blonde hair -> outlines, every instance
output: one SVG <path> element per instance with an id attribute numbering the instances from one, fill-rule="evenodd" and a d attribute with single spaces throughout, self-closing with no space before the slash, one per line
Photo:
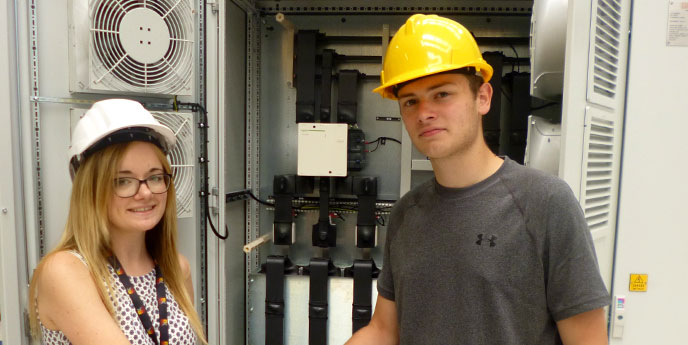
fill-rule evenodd
<path id="1" fill-rule="evenodd" d="M 88 268 L 98 290 L 100 297 L 110 314 L 115 318 L 115 307 L 110 298 L 117 293 L 113 286 L 108 269 L 108 259 L 112 254 L 108 223 L 108 207 L 113 194 L 113 181 L 117 177 L 118 167 L 131 142 L 109 146 L 92 154 L 80 166 L 73 181 L 69 212 L 65 229 L 57 246 L 40 261 L 33 275 L 29 290 L 29 302 L 30 324 L 34 337 L 40 338 L 37 310 L 37 280 L 48 258 L 58 252 L 72 250 L 81 254 L 87 263 Z M 157 225 L 146 233 L 146 248 L 161 270 L 167 286 L 181 309 L 188 318 L 191 326 L 200 340 L 206 344 L 202 325 L 185 285 L 177 251 L 177 221 L 174 182 L 172 181 L 167 193 L 166 207 L 162 218 Z M 155 145 L 155 152 L 162 165 L 165 172 L 171 174 L 171 167 L 164 153 Z"/>

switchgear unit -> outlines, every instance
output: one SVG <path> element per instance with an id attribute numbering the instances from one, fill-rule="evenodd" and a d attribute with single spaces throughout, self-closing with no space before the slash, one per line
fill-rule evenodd
<path id="1" fill-rule="evenodd" d="M 410 15 L 417 12 L 436 13 L 456 19 L 469 27 L 498 73 L 493 83 L 495 94 L 492 113 L 485 119 L 485 136 L 494 151 L 501 154 L 516 153 L 516 159 L 522 162 L 528 117 L 530 111 L 528 41 L 531 1 L 515 7 L 452 6 L 448 1 L 437 7 L 397 6 L 385 1 L 378 6 L 313 6 L 308 2 L 260 2 L 260 20 L 256 22 L 255 49 L 249 48 L 249 59 L 257 59 L 253 86 L 258 95 L 252 120 L 260 123 L 260 129 L 254 132 L 260 147 L 258 169 L 250 176 L 260 182 L 257 193 L 263 205 L 251 210 L 252 227 L 247 230 L 258 246 L 268 238 L 273 240 L 256 247 L 249 244 L 247 298 L 247 339 L 249 344 L 340 344 L 370 321 L 376 298 L 376 277 L 383 265 L 382 256 L 390 209 L 403 194 L 402 181 L 410 179 L 413 186 L 433 177 L 431 171 L 414 169 L 411 162 L 427 159 L 414 149 L 405 134 L 396 102 L 385 100 L 370 91 L 379 86 L 382 58 L 391 37 Z"/>

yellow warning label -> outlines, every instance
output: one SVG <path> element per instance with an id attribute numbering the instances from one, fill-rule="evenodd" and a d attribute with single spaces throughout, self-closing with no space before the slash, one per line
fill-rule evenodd
<path id="1" fill-rule="evenodd" d="M 647 290 L 648 274 L 631 274 L 630 276 L 629 291 L 646 292 Z"/>

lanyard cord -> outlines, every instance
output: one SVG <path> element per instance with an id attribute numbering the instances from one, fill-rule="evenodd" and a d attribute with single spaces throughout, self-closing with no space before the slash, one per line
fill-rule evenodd
<path id="1" fill-rule="evenodd" d="M 155 331 L 148 312 L 130 280 L 129 276 L 125 272 L 121 264 L 115 256 L 111 256 L 111 262 L 120 281 L 124 286 L 128 294 L 134 305 L 137 314 L 146 332 L 155 345 L 169 345 L 169 328 L 167 314 L 166 290 L 163 277 L 160 269 L 157 263 L 155 265 L 155 276 L 156 274 L 155 284 L 157 301 L 159 312 L 159 324 L 160 342 L 155 336 Z"/>

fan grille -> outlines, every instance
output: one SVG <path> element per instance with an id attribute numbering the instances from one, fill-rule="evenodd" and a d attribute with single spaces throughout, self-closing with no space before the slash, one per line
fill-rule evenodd
<path id="1" fill-rule="evenodd" d="M 189 94 L 193 68 L 193 10 L 189 0 L 92 0 L 90 7 L 90 41 L 91 69 L 93 73 L 93 82 L 98 89 L 166 94 Z"/>
<path id="2" fill-rule="evenodd" d="M 176 195 L 177 211 L 178 217 L 188 217 L 192 215 L 194 198 L 193 199 L 194 183 L 194 134 L 193 119 L 191 114 L 186 113 L 152 112 L 153 116 L 162 124 L 168 127 L 175 133 L 176 141 L 175 145 L 168 154 L 172 170 Z"/>

